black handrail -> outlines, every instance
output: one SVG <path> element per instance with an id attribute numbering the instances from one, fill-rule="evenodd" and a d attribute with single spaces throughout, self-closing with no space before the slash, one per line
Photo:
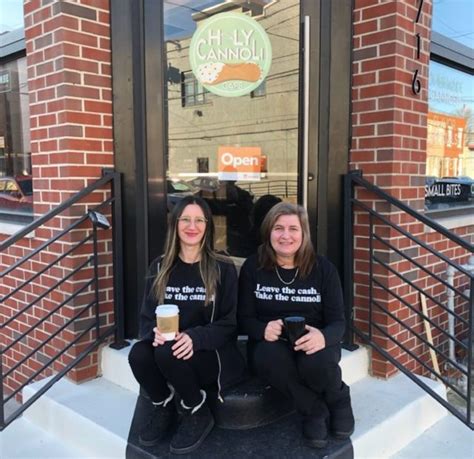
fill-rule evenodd
<path id="1" fill-rule="evenodd" d="M 56 207 L 52 209 L 47 213 L 35 220 L 25 227 L 0 244 L 0 253 L 7 249 L 10 246 L 24 237 L 55 216 L 61 213 L 65 210 L 73 205 L 92 192 L 97 190 L 116 178 L 119 174 L 115 172 L 106 171 L 104 176 L 85 188 Z"/>
<path id="2" fill-rule="evenodd" d="M 473 251 L 473 246 L 457 235 L 451 232 L 443 226 L 423 214 L 416 211 L 405 204 L 366 180 L 359 174 L 355 173 L 350 173 L 351 180 L 357 184 L 360 185 L 378 196 L 382 198 L 386 201 L 402 210 L 416 219 L 430 227 L 447 238 L 451 240 L 460 246 L 470 251 Z"/>
<path id="3" fill-rule="evenodd" d="M 451 259 L 405 229 L 391 221 L 387 214 L 373 209 L 366 200 L 354 198 L 356 186 L 370 192 L 376 200 L 390 204 L 399 212 L 409 215 L 417 222 L 425 225 L 446 238 L 452 244 L 467 251 L 467 255 L 474 252 L 474 246 L 431 219 L 411 208 L 363 178 L 361 171 L 352 171 L 344 177 L 344 234 L 346 251 L 344 261 L 344 283 L 346 302 L 346 317 L 350 318 L 350 324 L 346 332 L 345 342 L 352 346 L 355 335 L 375 349 L 397 368 L 405 374 L 474 431 L 472 399 L 474 395 L 474 366 L 473 357 L 474 325 L 473 321 L 474 309 L 474 270 Z M 354 307 L 353 275 L 354 267 L 353 245 L 354 239 L 353 229 L 354 213 L 356 207 L 359 212 L 366 212 L 368 216 L 367 231 L 368 245 L 366 249 L 368 266 L 368 330 L 358 328 L 358 324 L 353 322 Z M 425 345 L 461 376 L 467 379 L 467 392 L 441 371 L 437 371 L 404 341 L 393 335 L 373 320 L 373 307 L 386 315 L 405 331 Z M 402 297 L 388 285 L 378 280 L 379 275 L 396 276 L 402 283 L 410 288 L 411 294 L 421 295 L 428 299 L 449 317 L 456 320 L 463 333 L 467 333 L 467 344 L 457 335 L 452 333 Z M 466 413 L 441 397 L 421 379 L 401 362 L 384 349 L 373 337 L 374 330 L 393 343 L 423 369 L 440 380 L 466 403 Z M 374 295 L 374 288 L 380 289 L 387 298 L 394 298 L 413 315 L 438 331 L 442 337 L 441 344 L 431 342 L 418 330 L 384 306 Z M 469 294 L 464 292 L 462 287 L 442 278 L 438 273 L 434 272 L 415 258 L 426 254 L 453 267 L 461 279 L 469 281 Z M 408 238 L 413 244 L 409 248 L 418 247 L 421 252 L 414 256 L 390 243 L 391 236 L 376 234 L 381 227 L 394 229 L 399 235 Z M 437 293 L 432 294 L 428 289 L 433 287 L 433 281 L 451 295 L 466 303 L 460 303 L 465 312 L 456 311 L 444 305 Z M 467 353 L 467 366 L 460 362 L 442 347 L 443 339 L 451 341 L 461 350 Z M 427 286 L 420 285 L 404 273 L 412 270 L 411 266 L 432 280 Z M 393 251 L 400 259 L 385 261 L 379 254 L 386 250 Z M 397 263 L 402 260 L 409 263 L 410 268 L 397 269 Z M 374 269 L 375 265 L 383 268 L 383 274 Z M 375 249 L 375 242 L 379 245 Z"/>
<path id="4" fill-rule="evenodd" d="M 0 244 L 0 251 L 4 252 L 10 247 L 51 219 L 80 201 L 91 193 L 110 185 L 108 193 L 112 196 L 104 199 L 100 204 L 87 204 L 88 210 L 65 228 L 61 230 L 0 273 L 0 278 L 5 278 L 14 270 L 87 221 L 92 221 L 92 232 L 58 256 L 7 293 L 0 300 L 3 304 L 30 284 L 80 247 L 91 241 L 90 254 L 80 254 L 88 256 L 65 275 L 55 279 L 53 285 L 43 291 L 37 296 L 29 299 L 29 303 L 0 324 L 0 330 L 11 324 L 23 314 L 86 266 L 92 267 L 91 280 L 84 279 L 83 284 L 50 310 L 35 323 L 31 324 L 11 341 L 0 349 L 0 431 L 5 428 L 57 381 L 81 361 L 111 334 L 115 337 L 113 347 L 120 348 L 128 345 L 124 338 L 123 282 L 122 259 L 123 250 L 121 221 L 122 217 L 121 196 L 121 175 L 111 170 L 104 170 L 103 177 L 99 179 L 49 212 L 32 222 L 20 231 Z M 115 324 L 101 331 L 99 319 L 99 299 L 98 228 L 109 226 L 99 224 L 96 215 L 103 209 L 111 209 L 112 217 L 113 258 L 114 276 L 114 302 Z M 42 348 L 88 311 L 95 310 L 93 323 L 89 325 L 71 340 L 59 351 L 45 362 L 25 381 L 5 396 L 4 381 Z M 2 356 L 23 340 L 70 302 L 84 292 L 88 293 L 91 286 L 94 299 L 85 306 L 81 306 L 80 310 L 31 349 L 4 372 Z M 5 413 L 5 403 L 11 400 L 30 382 L 48 368 L 84 336 L 95 328 L 95 339 L 81 354 L 77 356 L 56 375 L 49 379 L 34 396 L 14 410 L 6 420 Z"/>

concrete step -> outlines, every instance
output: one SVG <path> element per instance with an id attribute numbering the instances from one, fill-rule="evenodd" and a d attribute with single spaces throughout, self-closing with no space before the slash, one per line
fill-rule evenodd
<path id="1" fill-rule="evenodd" d="M 355 458 L 382 458 L 389 457 L 408 445 L 424 432 L 446 416 L 446 410 L 423 390 L 402 373 L 388 380 L 382 380 L 370 377 L 365 378 L 351 387 L 353 407 L 356 420 L 356 428 L 352 438 Z M 445 387 L 440 383 L 423 377 L 423 381 L 427 384 L 441 396 L 445 398 Z"/>
<path id="2" fill-rule="evenodd" d="M 132 374 L 128 361 L 128 355 L 132 345 L 120 350 L 113 349 L 107 346 L 102 349 L 101 354 L 101 371 L 104 378 L 126 389 L 138 394 L 139 390 L 139 386 Z M 366 347 L 361 347 L 355 351 L 351 352 L 344 350 L 342 352 L 341 364 L 343 379 L 350 386 L 368 375 L 369 359 L 369 353 Z"/>
<path id="3" fill-rule="evenodd" d="M 72 449 L 81 451 L 84 457 L 124 457 L 128 441 L 137 444 L 131 433 L 135 428 L 131 423 L 137 400 L 137 394 L 116 385 L 104 378 L 100 378 L 78 385 L 64 379 L 54 385 L 45 395 L 26 411 L 24 418 L 57 437 Z M 445 410 L 404 375 L 399 375 L 387 381 L 366 377 L 351 385 L 356 424 L 356 428 L 352 438 L 352 447 L 356 458 L 390 457 L 402 449 L 445 416 Z M 224 446 L 227 458 L 245 455 L 255 457 L 280 457 L 283 450 L 288 457 L 320 457 L 323 452 L 310 449 L 303 444 L 297 417 L 261 428 L 244 431 L 235 431 L 215 429 L 200 450 L 201 457 L 221 457 Z M 167 445 L 162 445 L 151 451 L 143 451 L 143 457 L 168 457 Z M 39 382 L 25 388 L 26 399 L 41 386 Z M 347 451 L 347 442 L 339 443 L 335 439 L 330 448 Z M 439 383 L 426 380 L 441 395 L 445 390 Z M 332 457 L 348 457 L 343 455 L 332 454 Z M 24 446 L 30 441 L 25 437 Z M 135 450 L 134 457 L 140 457 Z"/>
<path id="4" fill-rule="evenodd" d="M 455 416 L 448 414 L 447 416 L 430 428 L 404 448 L 399 451 L 390 458 L 393 459 L 445 459 L 449 458 L 464 459 L 472 459 L 474 456 L 474 432 L 458 420 Z"/>
<path id="5" fill-rule="evenodd" d="M 64 378 L 58 382 L 28 409 L 24 414 L 24 418 L 60 439 L 72 448 L 79 450 L 84 457 L 115 458 L 124 458 L 127 445 L 127 440 L 136 401 L 136 394 L 120 387 L 103 378 L 100 378 L 78 385 Z M 28 400 L 44 384 L 44 380 L 27 386 L 23 391 L 24 399 Z"/>
<path id="6" fill-rule="evenodd" d="M 7 429 L 0 433 L 0 457 L 3 459 L 51 459 L 55 458 L 74 459 L 81 459 L 85 458 L 82 452 L 69 446 L 57 436 L 51 435 L 33 423 L 23 418 L 19 418 L 12 423 Z"/>

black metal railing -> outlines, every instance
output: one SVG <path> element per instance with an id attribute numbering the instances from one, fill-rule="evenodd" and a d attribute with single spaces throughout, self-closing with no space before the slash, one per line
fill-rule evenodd
<path id="1" fill-rule="evenodd" d="M 121 178 L 119 173 L 105 169 L 103 177 L 31 223 L 0 244 L 0 254 L 10 258 L 9 250 L 17 249 L 19 244 L 35 231 L 50 230 L 47 224 L 56 218 L 66 218 L 72 220 L 70 224 L 24 255 L 1 272 L 0 279 L 4 294 L 0 299 L 1 334 L 0 351 L 0 431 L 20 415 L 60 379 L 86 357 L 110 336 L 114 336 L 112 347 L 119 348 L 129 344 L 124 340 L 122 240 Z M 114 311 L 114 324 L 103 326 L 100 320 L 99 262 L 98 231 L 112 227 Z M 46 374 L 51 375 L 33 396 L 23 403 L 16 403 L 16 399 L 27 384 L 42 378 Z M 84 337 L 86 342 L 72 358 L 67 352 L 75 345 L 81 344 Z M 75 258 L 79 260 L 73 268 L 64 269 L 61 263 Z M 42 284 L 42 276 L 48 276 L 49 283 L 36 294 L 34 288 Z M 82 296 L 87 296 L 75 307 L 64 313 L 72 301 Z M 70 282 L 74 291 L 70 294 L 65 287 L 68 281 L 74 281 L 76 276 L 80 276 L 80 282 Z M 64 345 L 60 349 L 53 343 L 59 338 Z M 32 273 L 27 279 L 17 280 L 26 273 Z M 38 313 L 41 302 L 50 300 Z M 67 247 L 63 252 L 58 254 L 58 247 Z M 101 202 L 97 203 L 97 195 L 102 192 Z M 42 263 L 42 257 L 54 260 Z M 59 366 L 57 361 L 61 358 L 65 359 Z M 87 201 L 94 194 L 95 198 L 90 200 L 93 204 Z M 68 273 L 58 277 L 58 272 Z M 51 297 L 56 293 L 56 299 Z M 31 359 L 35 359 L 34 366 Z"/>
<path id="2" fill-rule="evenodd" d="M 373 348 L 472 429 L 474 429 L 474 354 L 474 269 L 473 244 L 408 206 L 362 178 L 360 171 L 353 171 L 344 177 L 345 208 L 345 244 L 344 283 L 347 306 L 346 315 L 351 326 L 346 333 L 345 341 L 350 347 L 354 342 L 354 335 Z M 440 381 L 447 387 L 448 399 L 439 395 L 422 376 L 427 376 Z M 432 247 L 441 241 L 444 249 Z M 381 347 L 381 340 L 391 345 Z M 354 244 L 358 252 L 354 258 Z M 462 264 L 458 260 L 471 260 Z"/>

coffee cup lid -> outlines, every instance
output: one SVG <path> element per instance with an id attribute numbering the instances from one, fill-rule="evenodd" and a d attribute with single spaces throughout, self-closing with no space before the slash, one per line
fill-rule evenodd
<path id="1" fill-rule="evenodd" d="M 177 305 L 169 304 L 165 304 L 167 305 L 158 305 L 155 310 L 155 314 L 163 317 L 170 316 L 175 316 L 173 315 L 179 314 L 179 309 Z"/>

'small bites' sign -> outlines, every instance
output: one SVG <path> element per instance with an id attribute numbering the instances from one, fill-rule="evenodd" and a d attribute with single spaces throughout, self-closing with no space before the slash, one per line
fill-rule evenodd
<path id="1" fill-rule="evenodd" d="M 263 27 L 256 21 L 247 15 L 239 13 L 221 13 L 204 20 L 198 27 L 191 40 L 189 55 L 191 67 L 196 78 L 207 90 L 218 95 L 226 97 L 236 97 L 246 95 L 258 87 L 265 79 L 271 66 L 272 54 L 270 41 Z"/>
<path id="2" fill-rule="evenodd" d="M 222 181 L 260 180 L 261 164 L 261 148 L 257 147 L 244 147 L 220 146 L 218 150 L 218 179 Z"/>

